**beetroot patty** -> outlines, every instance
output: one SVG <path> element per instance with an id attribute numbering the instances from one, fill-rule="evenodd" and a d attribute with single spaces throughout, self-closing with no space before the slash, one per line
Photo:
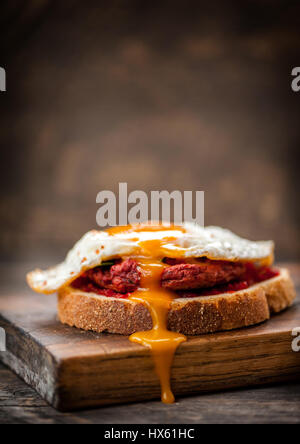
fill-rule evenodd
<path id="1" fill-rule="evenodd" d="M 134 291 L 138 288 L 140 281 L 140 274 L 137 263 L 133 259 L 128 259 L 120 263 L 113 265 L 108 269 L 105 267 L 98 267 L 91 269 L 84 273 L 83 277 L 87 277 L 95 284 L 99 287 L 112 290 L 116 292 L 123 293 L 129 293 Z"/>
<path id="2" fill-rule="evenodd" d="M 199 264 L 190 264 L 180 260 L 173 260 L 167 258 L 163 261 L 169 265 L 162 273 L 161 282 L 162 287 L 175 291 L 200 289 L 209 288 L 228 283 L 238 279 L 244 274 L 246 269 L 245 265 L 239 263 L 223 261 L 213 261 L 206 259 L 199 259 Z M 80 288 L 84 291 L 93 292 L 109 296 L 122 297 L 134 292 L 138 288 L 140 284 L 141 273 L 137 262 L 132 259 L 127 259 L 122 262 L 119 261 L 111 266 L 100 266 L 89 270 L 84 273 L 72 283 L 73 287 Z"/>
<path id="3" fill-rule="evenodd" d="M 183 263 L 167 267 L 163 272 L 161 282 L 163 287 L 172 290 L 182 290 L 204 288 L 214 287 L 214 286 L 227 283 L 237 279 L 245 272 L 245 265 L 237 262 L 215 261 L 208 261 L 199 262 L 199 264 L 191 264 Z"/>

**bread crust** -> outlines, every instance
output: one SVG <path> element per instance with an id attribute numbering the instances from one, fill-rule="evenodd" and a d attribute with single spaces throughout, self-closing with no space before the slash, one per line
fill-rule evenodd
<path id="1" fill-rule="evenodd" d="M 297 296 L 288 270 L 280 268 L 280 274 L 276 277 L 252 286 L 247 289 L 231 293 L 226 293 L 218 295 L 189 298 L 178 298 L 173 300 L 168 316 L 168 329 L 188 335 L 196 335 L 234 329 L 257 324 L 270 318 L 271 313 L 277 313 L 288 307 Z M 152 328 L 152 321 L 150 313 L 145 305 L 126 299 L 111 298 L 90 293 L 86 293 L 68 286 L 60 290 L 58 294 L 58 315 L 61 322 L 65 324 L 86 330 L 114 333 L 129 335 L 137 331 L 148 330 Z"/>

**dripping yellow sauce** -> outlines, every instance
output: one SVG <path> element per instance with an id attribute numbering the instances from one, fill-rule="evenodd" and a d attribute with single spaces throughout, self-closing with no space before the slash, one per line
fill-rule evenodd
<path id="1" fill-rule="evenodd" d="M 148 347 L 151 350 L 154 360 L 156 371 L 160 380 L 161 388 L 161 398 L 164 403 L 170 403 L 174 402 L 174 396 L 171 390 L 170 384 L 171 368 L 174 354 L 178 345 L 186 340 L 185 336 L 181 334 L 169 331 L 167 328 L 167 317 L 173 297 L 173 293 L 161 288 L 160 283 L 160 277 L 163 270 L 164 266 L 159 260 L 150 259 L 140 260 L 140 265 L 142 274 L 141 283 L 141 288 L 132 294 L 130 298 L 133 301 L 145 304 L 151 313 L 153 328 L 148 331 L 136 332 L 129 337 L 130 341 L 138 343 Z"/>
<path id="2" fill-rule="evenodd" d="M 136 259 L 139 265 L 141 273 L 141 279 L 140 288 L 133 293 L 130 297 L 131 300 L 143 304 L 149 309 L 152 319 L 152 329 L 148 331 L 142 331 L 132 334 L 129 338 L 130 341 L 135 342 L 148 347 L 151 351 L 154 361 L 156 372 L 159 378 L 161 387 L 161 398 L 164 403 L 174 403 L 174 396 L 171 389 L 171 368 L 175 352 L 180 343 L 186 341 L 186 337 L 181 334 L 167 330 L 167 322 L 168 314 L 172 301 L 176 296 L 172 292 L 161 287 L 160 282 L 163 269 L 167 266 L 161 261 L 166 255 L 164 247 L 165 244 L 174 239 L 169 235 L 160 239 L 156 239 L 154 234 L 152 239 L 139 242 L 141 253 Z M 170 226 L 145 224 L 137 226 L 115 227 L 107 231 L 112 235 L 124 232 L 131 232 L 136 233 L 144 231 L 150 232 L 165 231 L 178 231 L 185 232 L 184 228 L 174 225 Z"/>

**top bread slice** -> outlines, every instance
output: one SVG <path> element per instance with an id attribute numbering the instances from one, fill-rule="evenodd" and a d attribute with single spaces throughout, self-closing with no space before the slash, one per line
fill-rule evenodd
<path id="1" fill-rule="evenodd" d="M 254 285 L 244 290 L 211 296 L 205 296 L 189 298 L 177 298 L 172 301 L 168 316 L 168 329 L 188 335 L 196 335 L 239 328 L 257 324 L 269 319 L 271 314 L 279 312 L 290 306 L 296 296 L 295 289 L 287 269 L 280 269 L 279 275 L 266 281 Z M 150 313 L 147 307 L 141 303 L 125 299 L 113 298 L 85 292 L 68 286 L 60 290 L 58 294 L 58 315 L 61 322 L 78 328 L 100 332 L 118 333 L 124 335 L 129 335 L 137 331 L 149 330 L 153 327 Z"/>

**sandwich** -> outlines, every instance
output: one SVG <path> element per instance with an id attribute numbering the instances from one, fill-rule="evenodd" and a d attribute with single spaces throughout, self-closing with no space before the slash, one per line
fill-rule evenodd
<path id="1" fill-rule="evenodd" d="M 93 230 L 85 234 L 69 252 L 64 262 L 47 270 L 37 269 L 27 274 L 28 285 L 35 291 L 46 294 L 58 292 L 58 317 L 62 323 L 82 329 L 130 336 L 129 340 L 147 347 L 151 350 L 161 385 L 162 401 L 166 403 L 175 402 L 170 383 L 171 366 L 174 354 L 180 343 L 186 341 L 186 335 L 198 335 L 251 326 L 268 320 L 273 313 L 278 313 L 290 306 L 296 295 L 288 269 L 274 267 L 274 245 L 272 241 L 253 242 L 242 238 L 225 229 L 217 227 L 203 227 L 190 223 L 179 225 L 149 222 L 142 224 L 114 227 L 104 231 Z"/>

